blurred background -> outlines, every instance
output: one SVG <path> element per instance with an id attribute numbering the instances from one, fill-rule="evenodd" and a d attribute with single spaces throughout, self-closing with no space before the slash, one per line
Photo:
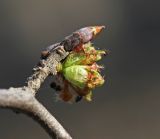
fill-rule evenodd
<path id="1" fill-rule="evenodd" d="M 105 25 L 109 27 L 99 35 L 94 42 L 96 46 L 102 49 L 110 49 L 111 54 L 103 59 L 101 63 L 106 67 L 103 72 L 106 76 L 106 84 L 99 88 L 94 91 L 94 97 L 92 102 L 88 103 L 84 101 L 70 105 L 62 102 L 55 102 L 55 91 L 49 88 L 50 78 L 45 82 L 37 97 L 42 103 L 62 124 L 73 137 L 75 139 L 160 139 L 160 60 L 160 7 L 159 9 L 160 2 L 157 0 L 92 0 L 27 0 L 0 0 L 0 88 L 5 88 L 23 86 L 32 69 L 39 59 L 41 50 L 47 46 L 60 41 L 66 36 L 78 29 L 85 26 L 96 25 Z M 0 109 L 0 139 L 48 139 L 50 138 L 40 126 L 27 116 L 22 114 L 17 115 L 10 110 Z"/>

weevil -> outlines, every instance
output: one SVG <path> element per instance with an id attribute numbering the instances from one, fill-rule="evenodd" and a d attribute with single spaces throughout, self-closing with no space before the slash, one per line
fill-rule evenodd
<path id="1" fill-rule="evenodd" d="M 78 51 L 84 50 L 83 49 L 83 44 L 87 43 L 95 38 L 105 27 L 106 26 L 88 26 L 90 27 L 85 27 L 78 30 L 74 32 L 70 35 L 65 38 L 62 42 L 58 43 L 57 43 L 46 48 L 46 50 L 43 50 L 41 54 L 41 58 L 44 59 L 48 57 L 50 53 L 61 46 L 63 46 L 65 51 L 68 51 L 69 52 L 73 50 Z"/>

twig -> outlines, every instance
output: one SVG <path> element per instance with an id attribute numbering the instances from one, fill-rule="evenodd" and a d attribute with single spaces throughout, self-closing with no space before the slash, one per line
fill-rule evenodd
<path id="1" fill-rule="evenodd" d="M 33 69 L 34 73 L 29 77 L 27 83 L 27 87 L 33 91 L 31 92 L 35 95 L 41 86 L 41 85 L 44 81 L 50 74 L 55 75 L 57 74 L 57 70 L 56 68 L 59 62 L 65 58 L 69 53 L 64 50 L 63 46 L 57 46 L 58 48 L 51 53 L 50 52 L 49 56 L 45 59 L 40 60 L 39 64 Z"/>
<path id="2" fill-rule="evenodd" d="M 54 51 L 50 53 L 46 59 L 41 59 L 39 63 L 33 70 L 34 71 L 32 75 L 28 78 L 26 86 L 19 88 L 1 89 L 0 90 L 0 107 L 5 108 L 9 108 L 17 111 L 17 110 L 26 114 L 30 116 L 42 126 L 51 137 L 51 138 L 55 139 L 73 139 L 56 119 L 53 115 L 51 115 L 48 111 L 35 97 L 35 95 L 43 82 L 50 74 L 55 75 L 57 74 L 56 66 L 57 66 L 59 62 L 65 58 L 69 53 L 70 52 L 65 51 L 63 46 L 58 46 Z"/>
<path id="3" fill-rule="evenodd" d="M 34 96 L 29 89 L 19 88 L 12 88 L 8 89 L 0 89 L 0 107 L 6 108 L 17 109 L 26 114 L 30 116 L 37 121 L 45 128 L 48 133 L 52 138 L 65 139 L 71 139 L 70 135 L 66 132 L 66 131 L 61 125 L 48 111 L 42 104 L 38 102 L 36 98 Z"/>
<path id="4" fill-rule="evenodd" d="M 69 36 L 65 38 L 62 42 L 52 45 L 42 52 L 42 57 L 40 61 L 37 65 L 33 70 L 33 74 L 29 77 L 27 81 L 26 86 L 20 88 L 0 89 L 0 107 L 3 108 L 9 108 L 15 110 L 15 109 L 28 115 L 40 123 L 52 138 L 65 139 L 72 139 L 72 138 L 61 125 L 48 111 L 35 97 L 36 94 L 40 88 L 45 79 L 50 75 L 56 75 L 57 71 L 56 67 L 69 53 L 71 51 L 76 47 L 78 47 L 85 43 L 86 43 L 93 39 L 97 33 L 98 34 L 104 27 L 105 26 L 96 26 L 94 27 L 89 27 L 83 28 L 75 32 Z"/>

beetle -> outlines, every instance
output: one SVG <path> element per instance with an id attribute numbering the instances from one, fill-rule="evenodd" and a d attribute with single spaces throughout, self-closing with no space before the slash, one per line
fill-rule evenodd
<path id="1" fill-rule="evenodd" d="M 73 50 L 78 51 L 82 50 L 83 48 L 83 44 L 87 43 L 95 38 L 105 27 L 106 26 L 88 26 L 90 27 L 85 27 L 78 30 L 74 32 L 70 35 L 65 38 L 62 42 L 54 44 L 46 48 L 46 50 L 43 50 L 41 53 L 41 58 L 44 59 L 48 57 L 50 53 L 54 51 L 54 50 L 60 48 L 58 47 L 63 46 L 65 51 L 68 51 L 69 52 Z"/>

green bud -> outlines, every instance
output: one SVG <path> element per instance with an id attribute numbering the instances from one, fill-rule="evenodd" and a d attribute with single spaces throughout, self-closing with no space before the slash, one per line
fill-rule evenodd
<path id="1" fill-rule="evenodd" d="M 91 43 L 90 42 L 86 44 L 85 44 L 82 46 L 84 50 L 79 52 L 73 51 L 69 54 L 69 55 L 65 60 L 63 63 L 63 68 L 64 68 L 75 65 L 89 65 L 94 63 L 95 62 L 100 60 L 103 54 L 104 55 L 105 55 L 105 51 L 101 50 L 95 50 L 95 49 Z"/>
<path id="2" fill-rule="evenodd" d="M 72 66 L 69 67 L 64 69 L 63 72 L 64 77 L 71 83 L 75 86 L 76 86 L 82 89 L 85 87 L 88 79 L 88 71 L 86 70 L 86 66 L 76 65 Z"/>
<path id="3" fill-rule="evenodd" d="M 63 63 L 63 68 L 69 67 L 75 65 L 80 65 L 82 61 L 84 61 L 86 58 L 85 54 L 82 52 L 79 53 L 72 51 L 68 56 Z"/>
<path id="4" fill-rule="evenodd" d="M 88 43 L 83 45 L 81 50 L 79 51 L 73 50 L 67 57 L 63 62 L 61 65 L 61 63 L 57 65 L 57 72 L 60 72 L 68 82 L 66 82 L 72 86 L 72 89 L 75 89 L 76 93 L 79 95 L 84 97 L 87 101 L 91 101 L 92 99 L 92 90 L 96 87 L 100 86 L 104 84 L 104 80 L 100 73 L 98 72 L 100 71 L 99 69 L 103 68 L 103 67 L 96 64 L 96 61 L 99 61 L 102 57 L 102 55 L 104 55 L 108 52 L 106 51 L 100 50 L 96 50 L 90 42 Z M 68 101 L 71 100 L 72 96 L 71 98 L 72 95 L 67 88 L 66 86 L 60 96 L 64 101 Z"/>
<path id="5" fill-rule="evenodd" d="M 92 89 L 98 86 L 100 86 L 104 83 L 104 79 L 103 78 L 98 72 L 99 71 L 95 69 L 94 70 L 92 66 L 84 65 L 73 65 L 75 66 L 71 66 L 67 68 L 63 69 L 63 71 L 62 71 L 65 78 L 73 85 L 79 88 L 84 89 L 86 87 L 90 89 Z"/>

